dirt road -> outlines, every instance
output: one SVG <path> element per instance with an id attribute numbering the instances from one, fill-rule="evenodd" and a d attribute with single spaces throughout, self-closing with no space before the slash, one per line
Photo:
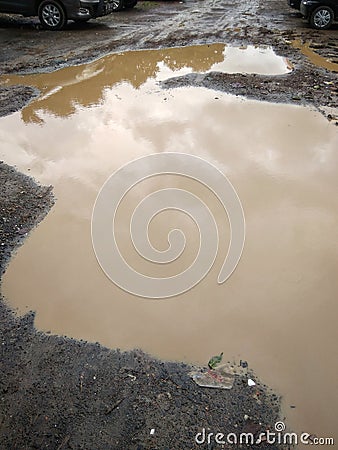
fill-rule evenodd
<path id="1" fill-rule="evenodd" d="M 17 72 L 50 71 L 67 65 L 76 64 L 94 59 L 107 53 L 135 49 L 156 48 L 218 42 L 236 45 L 268 45 L 273 47 L 277 53 L 288 58 L 296 69 L 293 77 L 288 78 L 286 91 L 277 84 L 268 90 L 274 94 L 270 100 L 291 101 L 313 103 L 317 106 L 324 105 L 337 105 L 337 84 L 326 84 L 335 81 L 338 68 L 337 25 L 325 32 L 314 31 L 299 16 L 298 12 L 289 8 L 285 3 L 277 0 L 257 2 L 257 0 L 229 2 L 221 0 L 201 0 L 195 2 L 189 0 L 185 2 L 139 2 L 134 9 L 113 14 L 81 25 L 70 22 L 64 32 L 55 32 L 40 31 L 37 18 L 30 19 L 3 15 L 0 16 L 0 36 L 2 47 L 7 50 L 0 55 L 0 70 L 2 74 Z M 237 93 L 249 95 L 258 89 L 251 89 L 251 80 L 247 80 L 248 89 Z M 319 66 L 327 65 L 329 60 L 332 66 L 330 72 Z M 31 91 L 25 89 L 26 95 L 20 90 L 24 102 Z M 303 55 L 305 51 L 316 65 Z M 17 88 L 18 101 L 20 104 L 21 97 Z M 0 98 L 6 98 L 9 94 L 5 92 Z M 4 112 L 8 106 L 5 101 Z"/>
<path id="2" fill-rule="evenodd" d="M 108 52 L 132 49 L 167 47 L 201 43 L 220 42 L 235 44 L 257 44 L 285 46 L 285 40 L 297 39 L 322 45 L 320 52 L 337 59 L 336 25 L 330 30 L 323 32 L 310 29 L 306 22 L 301 20 L 298 13 L 287 6 L 285 2 L 276 0 L 260 2 L 256 0 L 230 2 L 222 0 L 205 0 L 195 1 L 189 0 L 185 2 L 141 2 L 133 9 L 97 19 L 86 24 L 80 25 L 70 22 L 64 32 L 58 33 L 37 30 L 39 26 L 37 19 L 4 16 L 0 16 L 0 33 L 2 45 L 7 50 L 1 54 L 1 73 L 47 69 L 51 70 L 63 65 L 91 59 Z"/>

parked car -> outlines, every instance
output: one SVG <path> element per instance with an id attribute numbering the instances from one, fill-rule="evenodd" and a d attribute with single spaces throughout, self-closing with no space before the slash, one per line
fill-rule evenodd
<path id="1" fill-rule="evenodd" d="M 331 26 L 333 22 L 338 20 L 338 0 L 302 0 L 300 7 L 300 12 L 313 28 L 320 29 L 327 29 Z"/>
<path id="2" fill-rule="evenodd" d="M 137 0 L 0 0 L 0 13 L 19 14 L 27 17 L 32 16 L 38 16 L 43 27 L 50 30 L 60 30 L 65 26 L 68 20 L 72 20 L 76 22 L 85 22 L 92 18 L 103 16 L 123 8 L 131 8 L 136 5 Z"/>

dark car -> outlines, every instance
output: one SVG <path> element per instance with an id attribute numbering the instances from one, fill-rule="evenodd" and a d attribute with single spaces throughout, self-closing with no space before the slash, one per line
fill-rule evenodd
<path id="1" fill-rule="evenodd" d="M 331 26 L 333 22 L 338 20 L 338 0 L 301 0 L 300 11 L 306 20 L 307 19 L 312 27 L 318 29 L 327 29 Z"/>
<path id="2" fill-rule="evenodd" d="M 60 30 L 65 26 L 68 20 L 72 20 L 76 22 L 84 22 L 90 19 L 105 15 L 117 10 L 124 8 L 122 7 L 130 8 L 136 5 L 137 0 L 0 0 L 0 13 L 19 14 L 25 16 L 38 16 L 41 23 L 44 28 L 52 30 Z"/>

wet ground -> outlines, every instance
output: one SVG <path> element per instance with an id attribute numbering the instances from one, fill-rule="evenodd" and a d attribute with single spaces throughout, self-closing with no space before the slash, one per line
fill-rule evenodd
<path id="1" fill-rule="evenodd" d="M 309 29 L 296 14 L 276 1 L 268 4 L 252 2 L 230 6 L 223 2 L 141 3 L 133 11 L 116 14 L 81 27 L 70 24 L 64 33 L 39 32 L 33 20 L 0 16 L 0 37 L 9 50 L 1 56 L 2 116 L 24 105 L 31 96 L 42 95 L 19 112 L 1 120 L 1 159 L 46 185 L 52 184 L 58 201 L 41 225 L 33 232 L 7 270 L 2 285 L 3 292 L 21 314 L 32 309 L 37 311 L 35 325 L 40 329 L 125 349 L 139 347 L 160 357 L 204 365 L 211 353 L 224 350 L 228 359 L 248 359 L 260 377 L 284 397 L 283 413 L 294 430 L 333 436 L 337 405 L 331 402 L 336 370 L 333 361 L 335 335 L 334 310 L 336 253 L 332 240 L 337 219 L 334 206 L 337 136 L 335 121 L 337 101 L 337 28 L 321 33 Z M 164 364 L 139 353 L 116 353 L 91 345 L 34 332 L 31 315 L 16 320 L 3 305 L 3 414 L 0 421 L 5 448 L 193 448 L 196 425 L 231 431 L 239 427 L 272 427 L 278 415 L 278 401 L 262 386 L 253 392 L 247 389 L 247 375 L 238 377 L 236 387 L 225 395 L 211 390 L 197 390 L 187 376 L 188 367 L 180 364 Z M 110 173 L 131 158 L 162 150 L 187 151 L 212 160 L 222 167 L 238 189 L 247 216 L 248 232 L 246 251 L 233 277 L 220 290 L 212 286 L 217 270 L 210 272 L 210 278 L 187 296 L 156 305 L 123 294 L 104 277 L 96 263 L 85 229 L 89 229 L 91 208 L 99 188 Z M 32 185 L 27 179 L 1 165 L 3 222 L 2 265 L 13 247 L 45 213 L 51 203 L 50 191 Z M 94 62 L 46 74 L 15 76 L 12 72 L 41 72 L 94 58 Z M 164 414 L 166 418 L 155 443 L 149 435 Z M 158 47 L 162 50 L 128 52 L 124 50 Z M 18 405 L 24 403 L 25 412 L 17 421 Z M 56 401 L 62 390 L 67 393 L 63 405 Z M 192 414 L 196 403 L 207 415 Z M 159 223 L 160 228 L 176 219 L 169 216 Z M 152 237 L 161 246 L 161 236 L 154 229 Z M 115 55 L 97 59 L 101 54 L 119 50 Z M 183 49 L 162 47 L 195 44 Z M 192 402 L 184 404 L 181 389 Z M 182 225 L 193 235 L 193 229 L 183 220 Z M 113 425 L 105 418 L 116 412 Z M 278 105 L 254 100 L 266 100 L 290 105 Z M 250 422 L 243 419 L 249 406 Z M 45 402 L 32 406 L 43 395 Z M 213 290 L 213 309 L 208 303 Z M 124 391 L 122 397 L 118 393 L 122 382 Z M 229 235 L 225 225 L 221 235 Z M 318 389 L 318 379 L 326 388 Z M 215 216 L 222 219 L 215 205 Z"/>
<path id="2" fill-rule="evenodd" d="M 311 103 L 318 106 L 337 103 L 337 85 L 327 84 L 336 81 L 337 63 L 337 25 L 324 32 L 313 30 L 299 17 L 299 13 L 278 0 L 257 2 L 257 0 L 228 2 L 219 0 L 203 0 L 180 2 L 140 2 L 134 9 L 98 19 L 82 25 L 69 23 L 67 29 L 61 33 L 39 31 L 38 19 L 29 19 L 0 15 L 0 37 L 3 47 L 7 50 L 0 55 L 1 73 L 26 72 L 52 70 L 56 68 L 93 59 L 108 53 L 134 49 L 156 48 L 197 44 L 208 44 L 217 42 L 235 45 L 265 45 L 272 46 L 278 54 L 289 58 L 291 62 L 297 69 L 290 85 L 281 88 L 278 80 L 269 80 L 269 85 L 260 93 L 261 82 L 266 80 L 247 78 L 244 83 L 245 89 L 240 87 L 233 89 L 228 77 L 221 77 L 213 82 L 213 87 L 231 91 L 240 95 L 253 95 L 276 101 Z M 25 89 L 10 108 L 19 107 L 27 94 Z M 330 71 L 321 70 L 321 66 L 330 64 Z M 0 98 L 8 96 L 6 91 L 2 96 L 0 89 Z"/>

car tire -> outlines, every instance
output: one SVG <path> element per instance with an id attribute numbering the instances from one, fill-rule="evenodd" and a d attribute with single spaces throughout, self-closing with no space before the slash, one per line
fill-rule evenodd
<path id="1" fill-rule="evenodd" d="M 52 0 L 43 0 L 39 6 L 38 10 L 38 14 L 41 25 L 46 29 L 51 30 L 61 30 L 65 25 L 67 21 L 66 13 L 60 3 L 56 1 Z"/>
<path id="2" fill-rule="evenodd" d="M 332 9 L 330 7 L 326 6 L 321 6 L 317 8 L 312 12 L 312 13 L 309 21 L 311 26 L 316 29 L 328 29 L 331 25 L 334 19 L 334 13 Z"/>
<path id="3" fill-rule="evenodd" d="M 114 12 L 121 11 L 124 7 L 124 0 L 112 0 L 112 11 Z"/>
<path id="4" fill-rule="evenodd" d="M 127 9 L 131 9 L 136 6 L 137 2 L 139 1 L 137 0 L 132 0 L 130 1 L 125 1 L 124 7 Z"/>

